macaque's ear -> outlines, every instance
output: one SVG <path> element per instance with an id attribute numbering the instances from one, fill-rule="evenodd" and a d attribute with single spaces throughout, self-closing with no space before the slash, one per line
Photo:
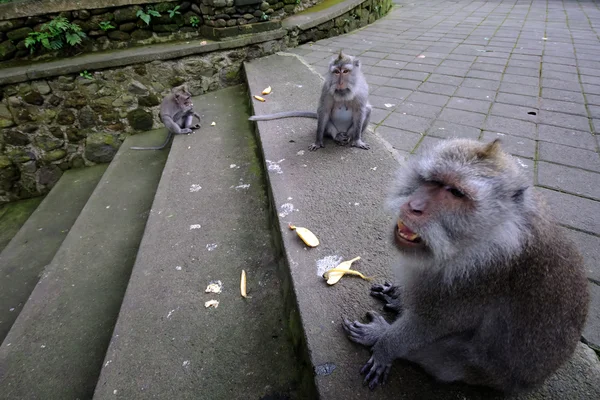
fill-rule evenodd
<path id="1" fill-rule="evenodd" d="M 361 64 L 359 59 L 358 58 L 353 61 L 353 65 L 358 68 L 360 68 L 360 64 Z"/>
<path id="2" fill-rule="evenodd" d="M 343 51 L 344 50 L 340 49 L 340 52 L 339 52 L 337 60 L 341 60 L 346 56 L 343 53 Z"/>
<path id="3" fill-rule="evenodd" d="M 501 150 L 501 143 L 500 139 L 495 139 L 495 140 L 487 144 L 477 153 L 478 157 L 483 159 L 493 157 L 497 155 Z"/>

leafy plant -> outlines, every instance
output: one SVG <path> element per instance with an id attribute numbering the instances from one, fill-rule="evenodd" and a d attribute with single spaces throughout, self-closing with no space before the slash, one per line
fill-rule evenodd
<path id="1" fill-rule="evenodd" d="M 98 24 L 100 28 L 100 29 L 104 31 L 107 31 L 111 29 L 115 29 L 115 26 L 112 25 L 110 21 L 102 21 Z"/>
<path id="2" fill-rule="evenodd" d="M 264 13 L 263 13 L 260 18 L 261 20 L 266 21 L 270 19 L 269 15 L 268 15 Z"/>
<path id="3" fill-rule="evenodd" d="M 158 11 L 148 8 L 145 13 L 143 9 L 141 9 L 137 11 L 136 16 L 138 17 L 148 25 L 150 24 L 151 18 L 152 17 L 160 17 L 161 15 Z"/>
<path id="4" fill-rule="evenodd" d="M 296 3 L 297 5 L 301 3 L 301 0 L 296 0 Z"/>
<path id="5" fill-rule="evenodd" d="M 191 16 L 190 18 L 190 22 L 191 26 L 196 27 L 199 25 L 200 21 L 200 19 L 196 16 Z"/>
<path id="6" fill-rule="evenodd" d="M 179 5 L 169 10 L 168 9 L 169 17 L 172 18 L 177 14 L 182 14 L 177 10 L 181 7 Z"/>
<path id="7" fill-rule="evenodd" d="M 92 74 L 86 70 L 83 71 L 79 73 L 80 76 L 86 79 L 93 79 Z"/>
<path id="8" fill-rule="evenodd" d="M 86 34 L 81 31 L 81 27 L 68 21 L 65 17 L 59 16 L 47 23 L 42 25 L 39 32 L 30 32 L 25 40 L 25 44 L 26 48 L 30 48 L 31 53 L 33 53 L 38 43 L 48 50 L 58 50 L 64 47 L 65 42 L 71 46 L 75 46 L 81 43 Z"/>

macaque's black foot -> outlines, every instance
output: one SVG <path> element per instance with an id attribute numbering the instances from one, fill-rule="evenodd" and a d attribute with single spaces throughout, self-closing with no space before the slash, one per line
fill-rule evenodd
<path id="1" fill-rule="evenodd" d="M 402 311 L 402 305 L 400 295 L 400 288 L 391 284 L 386 281 L 383 285 L 378 284 L 372 285 L 370 295 L 384 302 L 384 310 L 399 313 Z"/>
<path id="2" fill-rule="evenodd" d="M 366 374 L 364 381 L 364 384 L 368 384 L 370 390 L 374 390 L 377 386 L 381 384 L 385 384 L 388 378 L 391 367 L 391 362 L 379 362 L 375 354 L 373 354 L 366 364 L 362 368 L 360 372 L 362 375 Z"/>
<path id="3" fill-rule="evenodd" d="M 369 150 L 370 149 L 370 145 L 366 143 L 359 139 L 352 142 L 351 146 L 360 148 L 365 150 Z"/>
<path id="4" fill-rule="evenodd" d="M 194 130 L 199 129 L 201 128 L 201 124 L 199 123 L 194 124 L 196 125 L 191 126 L 191 129 Z"/>
<path id="5" fill-rule="evenodd" d="M 344 146 L 350 143 L 351 139 L 346 133 L 339 133 L 335 136 L 334 141 L 339 145 Z"/>
<path id="6" fill-rule="evenodd" d="M 381 337 L 389 327 L 390 325 L 381 315 L 373 311 L 367 312 L 367 316 L 370 320 L 370 322 L 366 324 L 361 323 L 357 321 L 352 322 L 345 318 L 342 325 L 350 340 L 368 347 L 373 346 Z"/>
<path id="7" fill-rule="evenodd" d="M 324 148 L 325 146 L 321 143 L 314 143 L 310 145 L 309 148 L 310 151 L 315 151 L 320 148 Z"/>

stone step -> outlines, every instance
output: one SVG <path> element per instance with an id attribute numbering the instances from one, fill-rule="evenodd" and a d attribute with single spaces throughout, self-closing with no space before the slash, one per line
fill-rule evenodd
<path id="1" fill-rule="evenodd" d="M 7 203 L 0 205 L 0 254 L 39 205 L 44 198 L 44 196 L 40 196 L 23 200 Z"/>
<path id="2" fill-rule="evenodd" d="M 50 263 L 107 168 L 107 165 L 97 165 L 92 167 L 69 170 L 64 173 L 55 186 L 40 204 L 40 198 L 25 200 L 27 205 L 39 203 L 39 205 L 0 254 L 0 343 L 3 341 L 36 285 L 45 266 Z M 22 200 L 14 204 L 23 204 Z M 1 229 L 5 229 L 3 222 Z"/>
<path id="3" fill-rule="evenodd" d="M 260 163 L 257 158 L 256 147 L 247 112 L 247 94 L 242 87 L 233 87 L 194 98 L 194 104 L 205 118 L 201 129 L 193 134 L 175 137 L 156 195 L 126 293 L 93 399 L 227 399 L 298 398 L 294 387 L 300 385 L 292 350 L 287 339 L 277 259 L 274 254 L 268 220 L 268 210 Z M 249 299 L 240 297 L 240 278 L 242 269 L 246 271 Z M 206 293 L 207 284 L 218 280 L 222 282 L 222 294 Z M 213 299 L 219 301 L 218 308 L 205 308 L 205 302 Z"/>
<path id="4" fill-rule="evenodd" d="M 296 300 L 305 348 L 319 400 L 353 399 L 388 399 L 391 395 L 408 399 L 497 399 L 499 394 L 463 385 L 439 385 L 421 370 L 407 363 L 395 362 L 388 383 L 372 392 L 361 384 L 363 378 L 358 372 L 370 357 L 368 349 L 348 341 L 341 325 L 342 318 L 362 319 L 368 310 L 381 310 L 383 305 L 368 294 L 372 283 L 354 277 L 345 277 L 334 286 L 328 286 L 321 276 L 323 269 L 344 260 L 361 257 L 352 267 L 380 283 L 391 278 L 390 265 L 396 260 L 391 238 L 395 215 L 384 211 L 384 204 L 390 185 L 401 162 L 395 156 L 392 147 L 377 135 L 368 132 L 363 139 L 372 146 L 369 151 L 340 146 L 326 140 L 325 147 L 315 152 L 308 151 L 308 146 L 315 140 L 316 120 L 307 118 L 289 118 L 257 122 L 260 145 L 266 164 L 276 226 L 291 279 L 293 296 Z M 273 87 L 265 102 L 253 101 L 254 114 L 299 110 L 316 110 L 322 82 L 318 73 L 293 54 L 282 53 L 244 63 L 250 95 L 259 94 L 267 86 Z M 600 398 L 600 363 L 591 349 L 580 343 L 574 358 L 540 390 L 523 399 L 583 399 Z M 322 242 L 317 248 L 307 248 L 288 227 L 289 223 L 312 230 Z"/>
<path id="5" fill-rule="evenodd" d="M 165 131 L 158 130 L 147 134 L 131 136 L 127 138 L 104 174 L 52 260 L 46 268 L 17 319 L 0 347 L 0 399 L 87 399 L 91 398 L 137 252 L 152 201 L 168 151 L 137 151 L 128 149 L 133 145 L 142 146 L 162 142 Z M 30 252 L 36 252 L 40 243 L 30 243 Z M 63 203 L 70 204 L 68 197 Z"/>

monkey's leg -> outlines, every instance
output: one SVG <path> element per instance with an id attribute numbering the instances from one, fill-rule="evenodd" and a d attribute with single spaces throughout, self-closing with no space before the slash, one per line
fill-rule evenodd
<path id="1" fill-rule="evenodd" d="M 182 128 L 187 129 L 185 128 L 192 130 L 192 129 L 196 129 L 200 127 L 199 124 L 192 126 L 194 115 L 195 114 L 191 113 L 185 117 L 184 120 L 182 127 Z"/>
<path id="2" fill-rule="evenodd" d="M 362 140 L 362 135 L 369 123 L 371 114 L 371 107 L 368 103 L 365 107 L 363 112 L 357 113 L 360 117 L 353 119 L 353 124 L 357 131 L 354 136 L 351 146 L 357 147 L 362 149 L 369 150 L 371 146 Z"/>
<path id="3" fill-rule="evenodd" d="M 192 116 L 195 116 L 198 120 L 198 122 L 194 125 L 189 128 L 193 129 L 200 129 L 201 127 L 201 116 L 197 113 L 194 110 Z"/>
<path id="4" fill-rule="evenodd" d="M 163 122 L 166 127 L 168 131 L 174 134 L 188 134 L 193 132 L 190 128 L 184 127 L 182 128 L 183 123 L 181 125 L 175 121 L 169 116 L 164 116 L 163 118 Z"/>
<path id="5" fill-rule="evenodd" d="M 332 121 L 330 121 L 325 131 L 326 135 L 332 138 L 338 145 L 342 145 L 343 146 L 349 143 L 350 138 L 347 136 L 347 132 L 343 132 L 339 131 Z"/>
<path id="6" fill-rule="evenodd" d="M 394 312 L 399 314 L 402 310 L 402 305 L 400 295 L 400 291 L 399 287 L 391 284 L 387 282 L 382 285 L 378 284 L 373 285 L 370 292 L 371 296 L 375 297 L 384 302 L 384 310 Z"/>
<path id="7" fill-rule="evenodd" d="M 317 128 L 315 142 L 309 146 L 309 151 L 315 151 L 320 148 L 323 148 L 324 146 L 323 142 L 325 131 L 330 121 L 333 104 L 332 98 L 327 93 L 323 92 L 320 99 L 320 104 L 317 110 Z"/>

